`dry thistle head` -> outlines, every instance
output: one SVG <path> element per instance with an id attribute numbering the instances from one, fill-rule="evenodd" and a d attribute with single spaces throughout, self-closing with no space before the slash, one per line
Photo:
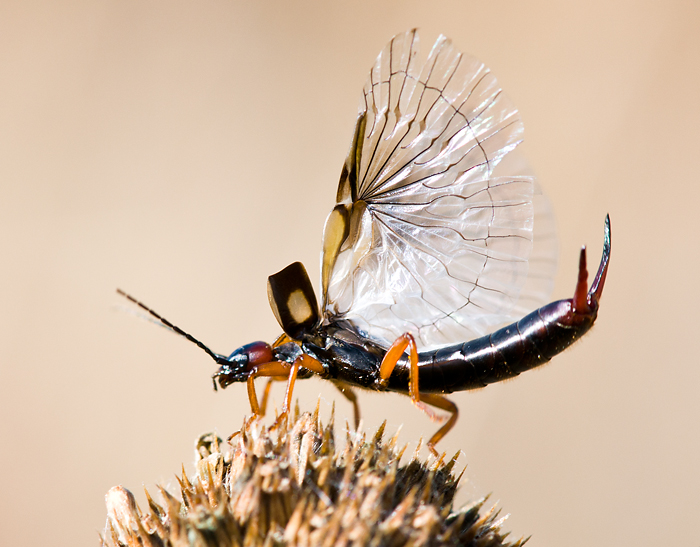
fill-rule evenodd
<path id="1" fill-rule="evenodd" d="M 179 479 L 182 502 L 160 487 L 163 503 L 158 505 L 146 491 L 149 510 L 142 513 L 129 491 L 120 486 L 112 488 L 106 496 L 108 515 L 102 546 L 129 546 L 239 546 L 311 545 L 316 546 L 366 545 L 399 546 L 406 545 L 491 547 L 523 544 L 523 539 L 510 544 L 500 530 L 501 521 L 494 507 L 480 515 L 485 498 L 454 512 L 452 504 L 459 479 L 452 474 L 456 456 L 446 464 L 442 459 L 429 464 L 417 458 L 418 449 L 407 465 L 399 464 L 405 449 L 396 450 L 397 436 L 383 442 L 384 425 L 368 440 L 363 434 L 347 431 L 345 446 L 339 450 L 334 437 L 333 418 L 323 427 L 316 406 L 316 412 L 299 414 L 298 406 L 289 424 L 267 429 L 259 420 L 247 419 L 243 428 L 230 439 L 230 449 L 222 450 L 222 440 L 211 434 L 201 436 L 197 443 L 197 474 L 192 480 L 183 472 Z"/>

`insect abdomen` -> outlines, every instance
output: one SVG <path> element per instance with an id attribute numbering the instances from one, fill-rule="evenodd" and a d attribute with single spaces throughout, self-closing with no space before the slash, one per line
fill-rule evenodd
<path id="1" fill-rule="evenodd" d="M 421 392 L 434 392 L 447 393 L 480 388 L 492 383 L 512 378 L 525 371 L 543 364 L 568 347 L 590 329 L 597 315 L 597 308 L 585 314 L 575 314 L 572 310 L 572 300 L 561 300 L 542 307 L 521 319 L 487 336 L 458 345 L 442 348 L 434 352 L 421 353 L 419 363 L 419 384 Z"/>

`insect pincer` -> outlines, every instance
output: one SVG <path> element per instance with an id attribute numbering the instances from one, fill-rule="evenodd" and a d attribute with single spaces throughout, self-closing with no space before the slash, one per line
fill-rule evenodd
<path id="1" fill-rule="evenodd" d="M 598 308 L 604 285 L 607 274 L 611 250 L 611 239 L 610 218 L 607 214 L 605 224 L 605 231 L 603 252 L 599 269 L 589 290 L 587 286 L 588 273 L 587 269 L 586 250 L 585 246 L 582 248 L 580 256 L 578 279 L 572 303 L 572 312 L 576 314 L 591 315 L 596 313 Z"/>

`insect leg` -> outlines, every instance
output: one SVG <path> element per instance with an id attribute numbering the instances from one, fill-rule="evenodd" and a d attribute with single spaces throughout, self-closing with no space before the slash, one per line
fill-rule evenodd
<path id="1" fill-rule="evenodd" d="M 409 333 L 405 333 L 394 342 L 385 355 L 380 366 L 379 376 L 382 383 L 387 382 L 399 359 L 405 350 L 409 349 L 410 370 L 409 377 L 409 395 L 413 403 L 424 412 L 434 421 L 441 419 L 434 412 L 421 402 L 421 396 L 418 383 L 419 374 L 418 365 L 418 355 L 417 348 L 414 337 Z"/>
<path id="2" fill-rule="evenodd" d="M 445 424 L 433 435 L 428 442 L 428 448 L 434 456 L 438 457 L 438 454 L 435 448 L 435 444 L 445 436 L 452 428 L 455 424 L 459 413 L 457 405 L 442 395 L 423 393 L 421 396 L 423 402 L 451 413 L 449 418 Z"/>
<path id="3" fill-rule="evenodd" d="M 266 408 L 269 397 L 269 394 L 271 390 L 271 386 L 273 381 L 286 381 L 288 376 L 280 376 L 278 377 L 270 377 L 267 382 L 263 394 L 262 400 L 260 403 L 260 412 L 263 417 L 266 413 Z"/>
<path id="4" fill-rule="evenodd" d="M 320 374 L 324 372 L 324 368 L 320 362 L 306 354 L 303 354 L 298 357 L 290 367 L 288 379 L 282 411 L 276 420 L 272 427 L 276 427 L 280 423 L 286 418 L 288 411 L 291 406 L 294 385 L 295 383 L 299 368 L 303 367 L 315 373 Z"/>
<path id="5" fill-rule="evenodd" d="M 360 412 L 359 405 L 356 394 L 347 383 L 339 382 L 335 381 L 333 382 L 336 387 L 347 400 L 353 405 L 354 417 L 355 428 L 357 429 L 359 427 L 360 417 Z"/>
<path id="6" fill-rule="evenodd" d="M 252 412 L 257 416 L 262 416 L 267 402 L 267 393 L 264 394 L 263 401 L 263 405 L 259 405 L 255 389 L 254 382 L 255 378 L 260 376 L 269 378 L 272 380 L 278 380 L 287 379 L 287 386 L 282 414 L 285 415 L 290 405 L 294 384 L 299 367 L 303 367 L 316 373 L 323 373 L 324 369 L 320 362 L 305 354 L 297 358 L 293 364 L 285 362 L 277 361 L 256 365 L 250 372 L 247 379 L 247 389 Z M 266 393 L 269 389 L 269 382 L 265 389 Z"/>
<path id="7" fill-rule="evenodd" d="M 252 412 L 258 416 L 262 416 L 261 408 L 258 404 L 257 396 L 255 391 L 254 380 L 257 376 L 271 377 L 288 376 L 292 367 L 289 363 L 276 361 L 254 366 L 250 372 L 247 379 L 247 390 Z"/>
<path id="8" fill-rule="evenodd" d="M 413 399 L 413 390 L 414 384 L 417 384 L 417 367 L 418 355 L 415 340 L 410 333 L 405 333 L 396 339 L 395 341 L 387 351 L 380 366 L 379 376 L 382 382 L 386 382 L 391 375 L 398 361 L 406 349 L 410 347 L 409 354 L 411 366 L 411 373 L 409 389 Z M 413 368 L 416 368 L 415 381 L 414 383 Z M 417 388 L 415 393 L 418 394 Z"/>

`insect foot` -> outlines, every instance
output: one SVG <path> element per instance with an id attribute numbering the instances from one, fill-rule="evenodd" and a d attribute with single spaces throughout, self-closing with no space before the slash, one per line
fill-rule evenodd
<path id="1" fill-rule="evenodd" d="M 404 465 L 400 460 L 406 448 L 397 449 L 397 437 L 384 439 L 384 425 L 372 436 L 347 430 L 345 443 L 338 443 L 334 437 L 333 416 L 325 426 L 319 419 L 318 404 L 314 413 L 295 411 L 274 430 L 265 427 L 260 420 L 246 420 L 243 428 L 226 444 L 214 434 L 202 435 L 196 443 L 196 475 L 190 478 L 183 472 L 179 480 L 179 498 L 161 488 L 158 503 L 147 493 L 148 508 L 141 511 L 130 491 L 121 486 L 114 487 L 106 494 L 107 522 L 100 544 L 105 547 L 154 545 L 251 546 L 274 545 L 405 545 L 478 546 L 493 547 L 522 545 L 523 541 L 507 542 L 496 509 L 485 507 L 485 498 L 460 509 L 452 508 L 459 479 L 453 472 L 457 457 L 446 463 L 442 458 L 425 462 L 415 455 Z"/>

